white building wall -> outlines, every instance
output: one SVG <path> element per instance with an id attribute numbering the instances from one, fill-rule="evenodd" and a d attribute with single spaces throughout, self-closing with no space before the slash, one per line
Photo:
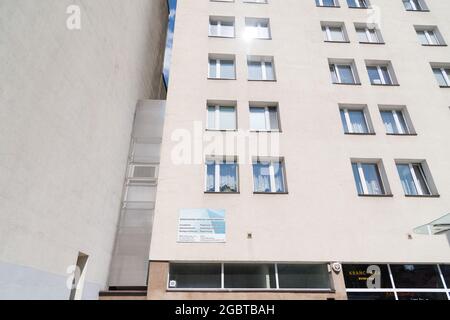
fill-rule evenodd
<path id="1" fill-rule="evenodd" d="M 421 47 L 412 25 L 437 25 L 446 41 L 450 42 L 449 1 L 426 0 L 431 12 L 406 12 L 401 0 L 371 0 L 376 11 L 349 9 L 345 0 L 340 0 L 342 8 L 318 8 L 313 0 L 269 0 L 269 4 L 252 4 L 237 0 L 233 2 L 179 0 L 173 50 L 173 56 L 152 242 L 149 260 L 162 261 L 309 261 L 450 263 L 449 237 L 444 235 L 433 237 L 414 235 L 408 238 L 414 228 L 450 212 L 450 155 L 447 145 L 450 134 L 450 89 L 440 89 L 430 67 L 430 62 L 450 62 L 450 49 L 446 47 Z M 237 100 L 238 127 L 242 130 L 249 130 L 249 101 L 275 101 L 279 103 L 282 132 L 280 136 L 280 155 L 285 158 L 289 195 L 267 195 L 253 194 L 252 167 L 248 161 L 239 166 L 240 194 L 204 194 L 204 155 L 212 153 L 201 149 L 203 136 L 224 135 L 196 129 L 194 123 L 205 125 L 207 100 Z M 223 244 L 177 244 L 178 213 L 181 208 L 226 209 L 227 242 Z M 351 158 L 382 158 L 393 197 L 373 198 L 358 197 L 350 163 Z M 395 166 L 394 159 L 426 159 L 441 197 L 435 198 L 406 198 Z M 352 136 L 344 135 L 339 113 L 339 103 L 367 104 L 376 134 L 372 136 Z M 406 137 L 387 136 L 377 107 L 383 104 L 407 106 L 418 135 Z M 247 77 L 246 55 L 266 55 L 275 57 L 277 82 L 248 82 Z M 354 58 L 362 86 L 332 85 L 327 58 Z M 366 59 L 391 60 L 400 86 L 378 87 L 370 85 L 364 63 Z M 236 55 L 237 80 L 207 80 L 208 53 Z M 369 21 L 373 14 L 379 15 L 381 31 L 386 45 L 359 44 L 353 23 Z M 235 16 L 237 29 L 235 39 L 208 38 L 208 20 L 210 16 Z M 245 17 L 270 18 L 272 40 L 245 40 L 242 36 Z M 193 150 L 193 159 L 189 164 L 174 164 L 173 151 L 181 144 L 174 139 L 182 129 L 193 139 L 200 151 Z M 345 22 L 351 43 L 324 43 L 320 21 Z M 217 150 L 216 154 L 238 155 L 241 159 L 247 155 L 230 150 Z M 253 239 L 247 239 L 247 233 L 253 233 Z"/>
<path id="2" fill-rule="evenodd" d="M 68 299 L 69 291 L 65 284 L 68 276 L 67 267 L 76 263 L 78 252 L 88 253 L 89 259 L 84 293 L 86 298 L 97 298 L 98 290 L 105 287 L 115 237 L 132 124 L 137 100 L 141 98 L 162 98 L 164 94 L 161 78 L 168 10 L 166 0 L 136 0 L 132 1 L 112 0 L 80 1 L 58 0 L 2 0 L 0 4 L 0 58 L 2 62 L 0 80 L 0 298 L 39 298 Z M 81 7 L 81 30 L 69 31 L 66 27 L 67 7 L 74 4 Z"/>

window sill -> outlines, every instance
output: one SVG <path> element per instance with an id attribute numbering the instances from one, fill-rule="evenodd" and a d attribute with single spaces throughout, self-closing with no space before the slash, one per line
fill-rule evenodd
<path id="1" fill-rule="evenodd" d="M 333 289 L 276 289 L 256 289 L 258 288 L 250 289 L 219 289 L 221 288 L 215 289 L 186 289 L 166 288 L 167 292 L 222 292 L 226 293 L 241 292 L 253 292 L 257 293 L 262 292 L 260 293 L 269 292 L 284 292 L 288 293 L 289 292 L 300 293 L 304 292 L 305 293 L 333 293 L 337 292 Z"/>
<path id="2" fill-rule="evenodd" d="M 205 131 L 210 132 L 236 132 L 239 130 L 237 129 L 205 129 Z"/>
<path id="3" fill-rule="evenodd" d="M 416 136 L 419 134 L 415 133 L 401 134 L 391 133 L 386 133 L 387 136 Z"/>
<path id="4" fill-rule="evenodd" d="M 249 82 L 277 82 L 276 78 L 275 80 L 270 80 L 254 79 L 248 79 Z"/>
<path id="5" fill-rule="evenodd" d="M 237 78 L 213 78 L 209 77 L 206 79 L 211 80 L 223 80 L 227 81 L 232 80 L 237 80 Z"/>
<path id="6" fill-rule="evenodd" d="M 262 195 L 286 195 L 290 193 L 286 192 L 253 192 L 253 194 Z"/>
<path id="7" fill-rule="evenodd" d="M 371 83 L 372 86 L 387 87 L 397 87 L 401 85 L 397 84 L 375 84 Z"/>
<path id="8" fill-rule="evenodd" d="M 282 133 L 282 131 L 280 130 L 254 130 L 250 129 L 249 131 L 252 133 Z"/>
<path id="9" fill-rule="evenodd" d="M 441 88 L 450 88 L 450 86 L 438 86 Z"/>
<path id="10" fill-rule="evenodd" d="M 385 45 L 385 42 L 370 42 L 362 41 L 358 43 L 363 44 L 379 45 Z"/>
<path id="11" fill-rule="evenodd" d="M 239 191 L 235 192 L 216 192 L 204 191 L 204 194 L 222 194 L 220 195 L 227 194 L 232 194 L 236 195 L 241 193 Z"/>
<path id="12" fill-rule="evenodd" d="M 326 43 L 351 43 L 351 42 L 347 40 L 343 41 L 326 40 L 325 40 L 323 41 Z"/>
<path id="13" fill-rule="evenodd" d="M 333 84 L 338 85 L 344 85 L 349 86 L 351 85 L 356 86 L 360 86 L 363 84 L 359 83 L 343 83 L 333 82 Z"/>
<path id="14" fill-rule="evenodd" d="M 321 8 L 341 8 L 341 6 L 337 6 L 323 5 L 316 5 L 316 7 Z"/>
<path id="15" fill-rule="evenodd" d="M 430 12 L 430 10 L 418 10 L 406 9 L 406 11 L 411 12 Z"/>
<path id="16" fill-rule="evenodd" d="M 445 44 L 421 44 L 422 46 L 427 47 L 446 47 L 449 45 Z"/>
<path id="17" fill-rule="evenodd" d="M 358 194 L 359 197 L 367 197 L 372 198 L 370 197 L 377 198 L 386 198 L 393 197 L 393 194 L 388 194 L 378 195 L 372 194 L 374 195 L 370 194 Z"/>
<path id="18" fill-rule="evenodd" d="M 233 36 L 218 36 L 210 35 L 207 37 L 212 38 L 227 39 L 234 39 L 237 37 Z"/>
<path id="19" fill-rule="evenodd" d="M 405 195 L 405 197 L 410 198 L 440 198 L 440 195 L 436 194 L 438 195 Z"/>
<path id="20" fill-rule="evenodd" d="M 348 135 L 353 136 L 351 135 L 358 136 L 374 136 L 377 134 L 375 133 L 349 133 L 345 132 L 345 135 Z"/>
<path id="21" fill-rule="evenodd" d="M 361 9 L 365 10 L 372 9 L 371 7 L 358 7 L 350 6 L 347 8 L 352 9 Z"/>

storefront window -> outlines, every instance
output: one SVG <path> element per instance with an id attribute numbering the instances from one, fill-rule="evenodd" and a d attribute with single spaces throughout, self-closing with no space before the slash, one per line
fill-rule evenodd
<path id="1" fill-rule="evenodd" d="M 348 292 L 347 295 L 349 300 L 395 300 L 395 294 L 392 292 Z"/>
<path id="2" fill-rule="evenodd" d="M 397 294 L 399 300 L 447 300 L 447 298 L 446 293 L 440 292 L 400 292 Z"/>
<path id="3" fill-rule="evenodd" d="M 438 269 L 436 265 L 390 265 L 393 276 L 396 288 L 427 288 L 431 289 L 438 288 L 444 288 L 443 284 L 440 277 Z"/>
<path id="4" fill-rule="evenodd" d="M 359 288 L 363 289 L 372 288 L 376 288 L 377 283 L 379 283 L 379 288 L 392 288 L 391 282 L 387 265 L 375 264 L 374 265 L 368 264 L 347 264 L 343 266 L 345 283 L 347 288 Z M 373 271 L 378 269 L 379 273 Z M 377 276 L 380 279 L 376 279 Z"/>
<path id="5" fill-rule="evenodd" d="M 440 265 L 441 270 L 443 274 L 446 284 L 448 289 L 450 289 L 450 265 Z"/>

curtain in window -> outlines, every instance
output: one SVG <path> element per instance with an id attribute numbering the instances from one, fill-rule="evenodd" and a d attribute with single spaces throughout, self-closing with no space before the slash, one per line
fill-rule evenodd
<path id="1" fill-rule="evenodd" d="M 268 108 L 269 112 L 270 128 L 272 130 L 279 130 L 278 112 L 276 107 L 270 107 Z"/>
<path id="2" fill-rule="evenodd" d="M 342 123 L 344 128 L 344 132 L 347 133 L 349 133 L 349 129 L 347 125 L 347 122 L 345 116 L 345 112 L 344 110 L 340 110 L 340 114 Z"/>
<path id="3" fill-rule="evenodd" d="M 422 44 L 428 44 L 428 40 L 426 36 L 424 31 L 417 31 L 418 39 L 419 37 L 419 42 Z"/>
<path id="4" fill-rule="evenodd" d="M 253 130 L 266 130 L 265 109 L 266 108 L 260 107 L 250 107 L 250 128 Z"/>
<path id="5" fill-rule="evenodd" d="M 354 133 L 368 133 L 368 129 L 363 111 L 359 110 L 349 110 L 348 112 L 352 128 Z"/>
<path id="6" fill-rule="evenodd" d="M 236 164 L 222 163 L 224 164 L 220 164 L 220 192 L 237 192 L 237 178 L 236 174 L 237 172 L 237 168 Z"/>
<path id="7" fill-rule="evenodd" d="M 285 192 L 285 186 L 284 181 L 283 168 L 282 163 L 278 162 L 274 162 L 273 164 L 275 179 L 275 191 L 278 192 Z"/>
<path id="8" fill-rule="evenodd" d="M 355 82 L 354 79 L 351 66 L 347 65 L 340 65 L 339 67 L 338 65 L 338 70 L 341 81 L 341 83 L 353 83 Z"/>
<path id="9" fill-rule="evenodd" d="M 365 179 L 368 192 L 368 194 L 375 194 L 377 195 L 384 194 L 384 191 L 381 183 L 381 179 L 379 174 L 378 167 L 376 164 L 362 164 L 362 167 Z"/>
<path id="10" fill-rule="evenodd" d="M 217 74 L 216 59 L 209 59 L 209 77 L 212 78 L 217 78 Z"/>
<path id="11" fill-rule="evenodd" d="M 434 68 L 433 71 L 436 78 L 440 86 L 447 86 L 447 84 L 444 75 L 442 73 L 440 68 Z"/>
<path id="12" fill-rule="evenodd" d="M 236 121 L 235 108 L 230 106 L 221 106 L 220 109 L 220 129 L 223 130 L 232 130 L 236 129 Z"/>
<path id="13" fill-rule="evenodd" d="M 386 128 L 387 133 L 392 134 L 397 134 L 400 132 L 399 131 L 396 125 L 393 113 L 391 112 L 393 111 L 382 111 L 381 113 L 382 119 Z"/>
<path id="14" fill-rule="evenodd" d="M 354 176 L 355 182 L 357 188 L 358 194 L 364 194 L 361 177 L 360 177 L 357 163 L 352 163 L 352 168 Z"/>
<path id="15" fill-rule="evenodd" d="M 414 164 L 413 167 L 414 172 L 419 183 L 422 191 L 423 195 L 430 195 L 431 193 L 426 182 L 425 174 L 423 171 L 422 165 L 420 164 Z"/>
<path id="16" fill-rule="evenodd" d="M 228 37 L 233 37 L 234 35 L 234 23 L 232 22 L 228 22 L 222 21 L 221 30 L 221 36 Z"/>
<path id="17" fill-rule="evenodd" d="M 410 168 L 408 164 L 398 164 L 397 167 L 398 172 L 400 177 L 403 188 L 406 195 L 417 195 L 418 193 L 417 189 L 415 185 L 414 180 L 411 173 Z"/>
<path id="18" fill-rule="evenodd" d="M 209 192 L 214 192 L 215 190 L 215 163 L 212 161 L 206 163 L 207 168 L 207 172 L 206 191 Z"/>
<path id="19" fill-rule="evenodd" d="M 329 29 L 331 37 L 331 39 L 329 40 L 336 41 L 345 41 L 342 28 L 338 27 L 330 27 Z"/>
<path id="20" fill-rule="evenodd" d="M 367 68 L 368 74 L 372 84 L 382 84 L 381 78 L 379 73 L 377 67 L 374 67 L 370 66 L 368 67 Z"/>
<path id="21" fill-rule="evenodd" d="M 226 79 L 233 79 L 235 78 L 235 74 L 234 61 L 232 60 L 222 60 L 220 61 L 221 67 L 221 78 Z"/>
<path id="22" fill-rule="evenodd" d="M 254 191 L 257 192 L 271 192 L 270 176 L 269 169 L 270 165 L 267 163 L 262 163 L 258 162 L 253 164 L 254 186 Z"/>
<path id="23" fill-rule="evenodd" d="M 255 61 L 248 61 L 249 75 L 249 79 L 252 80 L 262 80 L 262 71 L 261 62 Z"/>
<path id="24" fill-rule="evenodd" d="M 269 61 L 270 62 L 265 62 L 266 76 L 266 80 L 275 80 L 275 76 L 274 72 L 273 63 Z"/>
<path id="25" fill-rule="evenodd" d="M 218 33 L 218 21 L 216 21 L 210 20 L 210 26 L 209 28 L 211 37 L 212 36 L 216 36 L 220 35 Z"/>
<path id="26" fill-rule="evenodd" d="M 208 129 L 216 129 L 215 116 L 215 110 L 216 110 L 215 106 L 208 106 Z"/>
<path id="27" fill-rule="evenodd" d="M 366 30 L 364 29 L 358 29 L 356 30 L 357 32 L 358 38 L 360 42 L 367 42 L 371 41 L 367 38 Z"/>

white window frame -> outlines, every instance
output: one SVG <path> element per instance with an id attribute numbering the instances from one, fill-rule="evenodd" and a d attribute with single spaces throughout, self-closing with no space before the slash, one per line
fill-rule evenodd
<path id="1" fill-rule="evenodd" d="M 265 129 L 258 129 L 250 128 L 251 131 L 262 132 L 276 132 L 280 131 L 279 116 L 279 111 L 278 107 L 274 105 L 269 106 L 260 106 L 250 105 L 250 108 L 257 108 L 264 109 L 265 123 Z M 270 114 L 269 109 L 271 108 L 275 108 L 277 112 L 277 114 L 278 128 L 273 129 L 271 128 L 270 119 Z M 250 116 L 252 115 L 250 111 Z"/>
<path id="2" fill-rule="evenodd" d="M 403 1 L 403 3 L 407 2 L 411 5 L 412 9 L 413 10 L 407 9 L 405 10 L 414 11 L 424 11 L 425 9 L 424 7 L 423 9 L 423 4 L 421 0 L 417 0 L 417 2 L 419 6 L 419 9 L 416 5 L 415 1 L 413 0 L 405 0 L 407 1 Z"/>
<path id="3" fill-rule="evenodd" d="M 379 31 L 378 32 L 377 28 L 370 28 L 366 26 L 364 27 L 356 27 L 356 30 L 361 29 L 363 29 L 366 35 L 367 41 L 365 42 L 370 43 L 382 43 L 381 38 L 380 40 Z M 371 33 L 370 30 L 374 30 L 374 34 Z M 374 36 L 377 39 L 373 39 Z M 361 44 L 361 41 L 360 42 Z"/>
<path id="4" fill-rule="evenodd" d="M 208 78 L 211 79 L 216 79 L 235 80 L 236 78 L 236 64 L 235 59 L 234 57 L 226 58 L 221 58 L 209 57 L 208 62 Z M 233 78 L 223 78 L 221 75 L 221 65 L 222 65 L 221 61 L 231 61 L 233 62 L 234 76 Z M 211 73 L 211 67 L 210 62 L 211 60 L 215 60 L 216 68 L 216 77 L 213 77 Z"/>
<path id="5" fill-rule="evenodd" d="M 446 86 L 443 87 L 450 87 L 450 79 L 448 75 L 446 70 L 450 68 L 442 67 L 433 67 L 433 73 L 435 68 L 436 69 L 440 70 L 441 73 L 444 78 L 445 82 L 446 82 Z"/>
<path id="6" fill-rule="evenodd" d="M 210 37 L 217 37 L 230 38 L 234 38 L 236 34 L 236 29 L 235 31 L 236 26 L 235 25 L 235 21 L 233 17 L 233 21 L 229 21 L 233 23 L 233 35 L 229 36 L 222 34 L 222 23 L 225 22 L 229 22 L 224 19 L 214 17 L 210 17 L 209 23 L 209 27 L 208 34 Z M 216 21 L 217 23 L 217 34 L 212 34 L 211 30 L 212 30 L 211 20 Z"/>
<path id="7" fill-rule="evenodd" d="M 411 133 L 411 129 L 409 127 L 408 121 L 403 110 L 398 110 L 393 109 L 389 110 L 381 110 L 381 112 L 391 112 L 393 115 L 394 121 L 396 126 L 399 133 L 399 134 L 406 135 Z M 402 127 L 401 122 L 399 119 L 399 112 L 403 119 L 406 126 L 406 133 L 403 129 L 403 125 Z"/>
<path id="8" fill-rule="evenodd" d="M 434 45 L 438 46 L 441 45 L 440 40 L 435 28 L 434 29 L 430 29 L 416 30 L 418 32 L 423 32 L 427 41 L 427 43 L 421 45 L 430 45 L 430 46 Z M 433 37 L 429 34 L 432 33 L 436 42 L 435 44 L 433 41 Z"/>
<path id="9" fill-rule="evenodd" d="M 206 120 L 207 130 L 216 131 L 236 131 L 237 129 L 237 122 L 236 118 L 237 114 L 236 111 L 236 106 L 232 105 L 227 105 L 209 104 L 207 105 L 207 109 Z M 220 117 L 220 109 L 221 107 L 225 107 L 234 108 L 235 124 L 235 128 L 231 129 L 224 129 L 220 128 L 220 122 L 221 124 Z M 214 123 L 215 127 L 210 129 L 209 124 L 209 108 L 215 108 L 214 115 Z"/>
<path id="10" fill-rule="evenodd" d="M 381 85 L 394 85 L 395 83 L 394 78 L 393 78 L 391 73 L 390 66 L 388 65 L 369 65 L 366 67 L 376 67 L 377 69 L 377 71 L 381 81 Z M 385 67 L 389 76 L 391 84 L 388 84 L 382 70 L 383 67 Z M 372 82 L 371 78 L 370 81 L 373 86 L 374 85 L 380 85 L 380 84 Z"/>
<path id="11" fill-rule="evenodd" d="M 371 126 L 370 126 L 366 112 L 366 111 L 364 108 L 360 109 L 351 109 L 347 108 L 343 107 L 345 108 L 340 108 L 340 111 L 343 111 L 344 113 L 345 120 L 347 125 L 348 133 L 352 134 L 356 132 L 354 132 L 350 117 L 349 113 L 349 109 L 351 111 L 360 111 L 363 113 L 366 126 L 368 130 L 368 132 L 366 133 L 357 133 L 360 134 L 368 134 L 372 133 Z"/>
<path id="12" fill-rule="evenodd" d="M 334 72 L 338 81 L 337 83 L 340 84 L 347 84 L 343 82 L 339 73 L 338 68 L 341 66 L 345 66 L 345 67 L 349 66 L 351 70 L 353 79 L 353 82 L 349 83 L 348 84 L 357 84 L 358 83 L 354 68 L 353 64 L 352 63 L 348 64 L 342 63 L 330 63 L 331 66 L 333 66 Z"/>
<path id="13" fill-rule="evenodd" d="M 355 0 L 356 6 L 358 8 L 369 8 L 369 2 L 368 4 L 367 0 Z M 361 5 L 361 3 L 364 3 L 364 5 Z"/>
<path id="14" fill-rule="evenodd" d="M 285 164 L 284 160 L 280 158 L 281 159 L 275 160 L 277 159 L 257 159 L 252 162 L 252 171 L 253 187 L 254 185 L 254 177 L 253 164 L 256 163 L 269 163 L 269 175 L 271 191 L 269 192 L 262 192 L 254 190 L 254 192 L 259 193 L 280 193 L 276 191 L 276 185 L 275 174 L 274 163 L 279 163 L 279 165 L 282 169 L 283 185 L 284 190 L 283 193 L 286 193 L 287 191 L 286 179 Z"/>
<path id="15" fill-rule="evenodd" d="M 419 196 L 425 196 L 432 195 L 433 193 L 428 181 L 428 178 L 423 168 L 423 164 L 418 162 L 416 163 L 403 163 L 399 162 L 401 163 L 397 163 L 397 165 L 408 165 L 410 170 L 411 175 L 413 179 L 415 186 L 416 189 Z M 415 172 L 414 168 L 415 164 L 419 166 L 419 170 L 421 174 L 426 186 L 428 190 L 428 194 L 424 192 Z"/>
<path id="16" fill-rule="evenodd" d="M 205 186 L 204 188 L 205 192 L 214 193 L 227 193 L 225 192 L 220 191 L 221 178 L 220 171 L 220 165 L 229 163 L 230 164 L 235 164 L 236 166 L 236 191 L 231 193 L 235 193 L 239 192 L 239 171 L 238 162 L 236 157 L 233 159 L 234 163 L 230 163 L 230 158 L 226 157 L 207 157 L 205 163 Z M 206 162 L 214 162 L 215 169 L 214 170 L 215 181 L 214 191 L 209 191 L 207 190 L 208 184 L 208 163 Z"/>
<path id="17" fill-rule="evenodd" d="M 275 67 L 273 58 L 266 57 L 262 57 L 259 59 L 248 59 L 248 62 L 259 63 L 260 63 L 261 67 L 261 71 L 262 77 L 261 79 L 250 79 L 253 81 L 268 81 L 268 79 L 266 63 L 271 63 L 272 65 L 273 75 L 273 79 L 276 80 Z M 266 61 L 269 60 L 270 58 L 270 61 Z"/>
<path id="18" fill-rule="evenodd" d="M 250 33 L 248 32 L 248 28 L 254 28 L 256 29 L 256 33 L 254 37 L 252 35 L 251 39 L 263 39 L 270 40 L 271 38 L 271 32 L 270 23 L 269 19 L 265 18 L 246 18 L 245 25 L 246 30 L 245 32 L 247 36 L 250 36 Z M 261 25 L 263 24 L 267 24 L 267 37 L 263 36 L 262 35 L 265 28 Z M 252 25 L 247 25 L 250 24 Z"/>
<path id="19" fill-rule="evenodd" d="M 344 26 L 342 25 L 334 25 L 336 26 L 330 25 L 323 25 L 322 28 L 325 28 L 326 40 L 326 41 L 333 42 L 348 42 L 348 39 L 346 34 L 344 30 Z M 333 40 L 332 37 L 331 33 L 330 28 L 339 28 L 341 32 L 343 40 Z"/>
<path id="20" fill-rule="evenodd" d="M 363 194 L 361 195 L 372 195 L 381 196 L 389 194 L 386 188 L 386 185 L 383 179 L 383 175 L 381 171 L 380 163 L 376 162 L 367 162 L 355 161 L 351 164 L 356 164 L 358 169 L 359 177 L 361 180 L 360 182 L 363 190 Z M 363 164 L 376 165 L 377 168 L 381 186 L 383 190 L 383 193 L 379 194 L 377 194 L 369 193 L 367 186 L 367 181 L 365 177 L 363 168 L 362 167 Z"/>

